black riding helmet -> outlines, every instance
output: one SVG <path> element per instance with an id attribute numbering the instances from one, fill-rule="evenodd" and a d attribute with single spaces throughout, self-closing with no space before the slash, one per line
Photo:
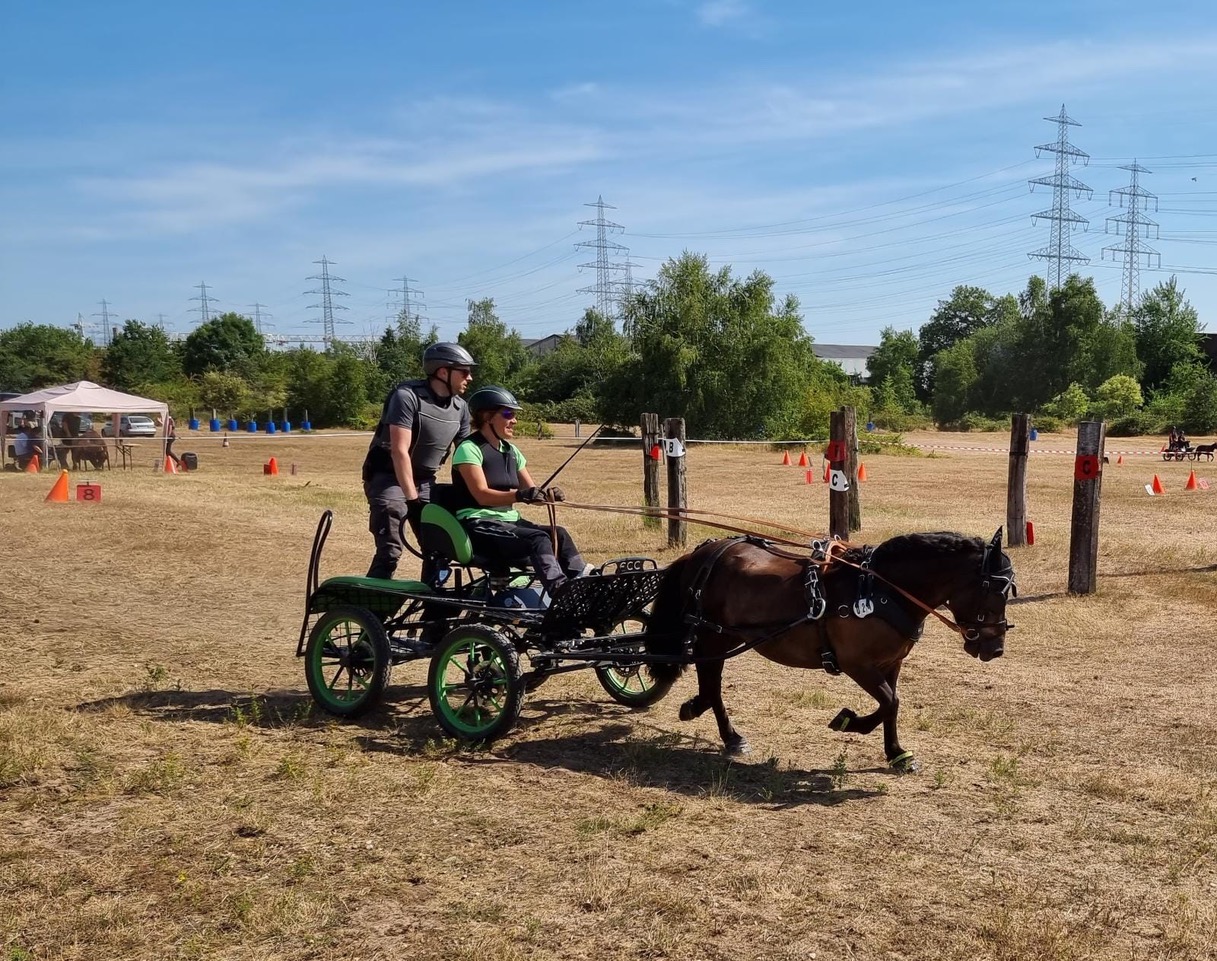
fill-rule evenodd
<path id="1" fill-rule="evenodd" d="M 476 411 L 489 409 L 508 408 L 515 410 L 521 410 L 522 406 L 515 397 L 513 393 L 503 387 L 494 385 L 488 385 L 477 390 L 468 398 L 467 402 L 471 411 Z"/>
<path id="2" fill-rule="evenodd" d="M 476 368 L 477 364 L 467 350 L 457 343 L 447 342 L 438 342 L 426 348 L 423 353 L 423 366 L 426 376 L 430 377 L 435 375 L 442 367 L 454 367 Z"/>

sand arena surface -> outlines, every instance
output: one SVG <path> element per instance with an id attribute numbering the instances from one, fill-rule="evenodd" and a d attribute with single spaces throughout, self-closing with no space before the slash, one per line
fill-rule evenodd
<path id="1" fill-rule="evenodd" d="M 198 450 L 200 471 L 172 478 L 152 472 L 153 449 L 137 449 L 137 470 L 103 473 L 100 505 L 42 503 L 56 476 L 0 474 L 0 542 L 6 575 L 0 603 L 10 656 L 0 679 L 0 958 L 455 959 L 639 958 L 778 959 L 1200 959 L 1217 957 L 1217 723 L 1212 665 L 1217 657 L 1217 467 L 1134 454 L 1104 469 L 1099 594 L 1083 599 L 1065 595 L 1073 457 L 1032 456 L 1027 496 L 1037 544 L 1011 551 L 1020 584 L 1006 656 L 985 666 L 965 656 L 957 637 L 933 621 L 901 676 L 901 740 L 920 757 L 922 774 L 900 778 L 884 769 L 881 736 L 836 735 L 825 726 L 841 706 L 869 712 L 872 702 L 847 679 L 788 670 L 749 654 L 726 667 L 727 706 L 755 752 L 741 761 L 722 758 L 712 716 L 681 724 L 676 707 L 695 690 L 691 674 L 650 711 L 632 712 L 611 702 L 587 671 L 554 678 L 527 698 L 516 730 L 484 751 L 447 742 L 427 709 L 423 662 L 396 669 L 384 708 L 353 724 L 314 711 L 296 649 L 309 545 L 321 510 L 337 513 L 321 574 L 363 573 L 372 554 L 358 472 L 367 438 L 234 437 L 230 449 L 184 432 L 176 450 Z M 900 532 L 946 529 L 987 537 L 1005 520 L 1007 460 L 1002 453 L 960 450 L 919 457 L 867 456 L 861 540 L 873 544 Z M 691 447 L 690 506 L 826 527 L 828 490 L 766 447 Z M 641 504 L 641 452 L 585 449 L 560 478 L 572 500 L 620 505 Z M 634 552 L 674 558 L 636 518 L 564 510 L 561 519 L 593 562 Z M 521 440 L 535 477 L 544 477 L 574 449 L 568 430 L 555 441 Z M 1007 436 L 924 434 L 908 441 L 1005 448 Z M 1158 450 L 1159 438 L 1109 440 L 1111 450 Z M 1032 447 L 1073 450 L 1072 436 L 1042 436 Z M 1183 493 L 1191 468 L 1215 488 Z M 1157 473 L 1168 493 L 1151 499 L 1143 489 Z M 260 467 L 273 453 L 282 475 L 264 478 Z M 693 528 L 690 547 L 713 532 Z"/>

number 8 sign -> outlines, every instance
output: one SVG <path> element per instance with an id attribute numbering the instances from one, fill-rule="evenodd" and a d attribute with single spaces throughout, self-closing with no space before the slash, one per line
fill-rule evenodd
<path id="1" fill-rule="evenodd" d="M 76 499 L 78 502 L 91 503 L 99 503 L 102 499 L 102 490 L 100 485 L 86 483 L 77 485 L 76 492 Z"/>
<path id="2" fill-rule="evenodd" d="M 1076 456 L 1075 465 L 1075 480 L 1082 481 L 1087 481 L 1096 480 L 1100 474 L 1099 465 L 1099 459 L 1097 455 L 1082 455 L 1080 454 Z"/>

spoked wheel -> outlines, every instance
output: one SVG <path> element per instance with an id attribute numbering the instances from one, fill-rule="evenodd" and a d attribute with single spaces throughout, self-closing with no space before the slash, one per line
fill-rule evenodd
<path id="1" fill-rule="evenodd" d="M 326 712 L 345 717 L 357 717 L 373 707 L 381 698 L 389 679 L 391 664 L 390 645 L 382 623 L 368 609 L 352 606 L 340 606 L 327 611 L 316 624 L 310 634 L 305 654 L 307 684 L 313 697 Z"/>
<path id="2" fill-rule="evenodd" d="M 472 742 L 493 740 L 507 733 L 520 715 L 524 692 L 518 653 L 508 639 L 498 632 L 481 625 L 463 625 L 455 628 L 437 646 L 429 668 L 428 685 L 430 703 L 437 720 L 447 733 L 461 740 Z"/>
<path id="3" fill-rule="evenodd" d="M 675 678 L 658 682 L 652 675 L 649 665 L 642 663 L 622 663 L 596 668 L 596 675 L 600 684 L 613 700 L 628 707 L 641 708 L 649 706 L 661 700 L 673 686 Z M 645 614 L 636 618 L 624 621 L 615 626 L 613 633 L 630 634 L 642 632 L 646 625 Z"/>

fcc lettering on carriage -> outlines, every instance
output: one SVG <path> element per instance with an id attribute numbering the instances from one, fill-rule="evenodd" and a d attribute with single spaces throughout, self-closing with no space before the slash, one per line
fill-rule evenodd
<path id="1" fill-rule="evenodd" d="M 1084 481 L 1097 479 L 1100 472 L 1099 459 L 1097 455 L 1077 455 L 1075 462 L 1075 480 Z"/>

